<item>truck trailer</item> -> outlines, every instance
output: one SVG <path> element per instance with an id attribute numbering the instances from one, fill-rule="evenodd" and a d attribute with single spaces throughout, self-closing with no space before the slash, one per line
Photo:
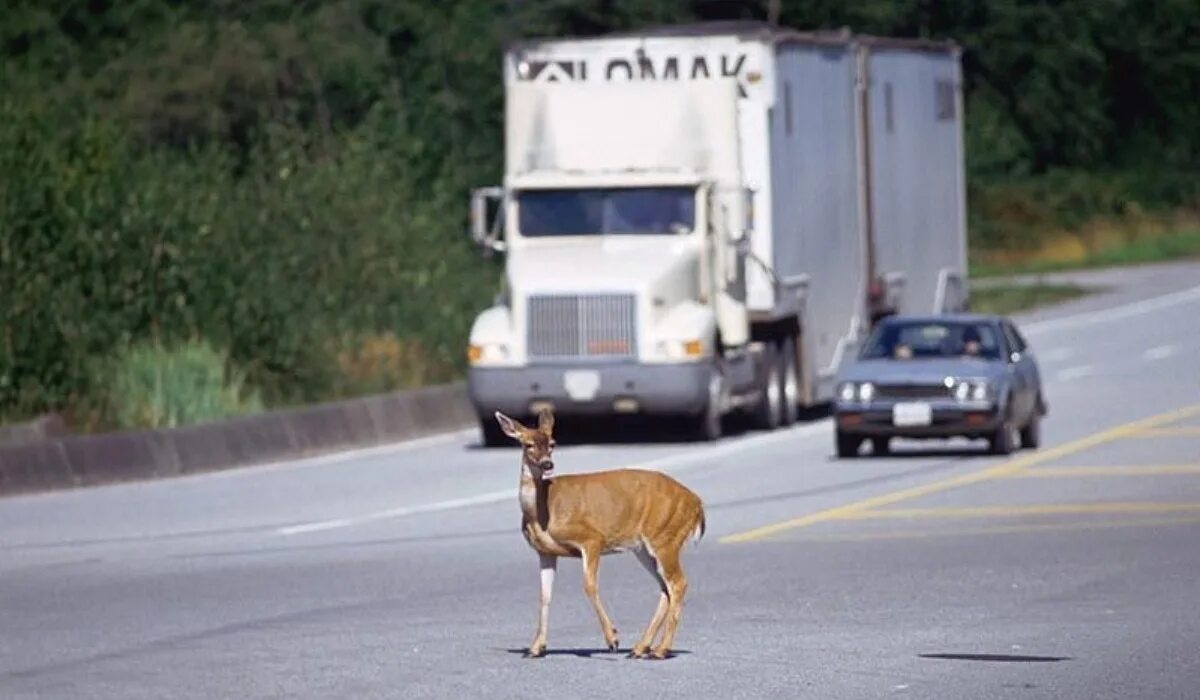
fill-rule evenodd
<path id="1" fill-rule="evenodd" d="M 506 47 L 503 62 L 505 93 L 505 168 L 502 186 L 478 188 L 471 197 L 472 236 L 487 253 L 504 255 L 503 284 L 494 304 L 477 316 L 469 335 L 468 389 L 486 444 L 501 442 L 493 411 L 529 418 L 546 405 L 562 416 L 629 414 L 683 417 L 701 440 L 720 438 L 725 414 L 746 411 L 766 430 L 793 423 L 801 408 L 831 401 L 835 375 L 876 320 L 893 313 L 951 313 L 967 308 L 966 231 L 960 53 L 953 43 L 865 36 L 841 32 L 799 32 L 757 23 L 703 23 L 596 37 L 521 41 Z"/>

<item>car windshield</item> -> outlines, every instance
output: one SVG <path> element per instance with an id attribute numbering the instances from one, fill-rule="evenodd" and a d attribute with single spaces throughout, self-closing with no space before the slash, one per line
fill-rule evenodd
<path id="1" fill-rule="evenodd" d="M 900 322 L 894 321 L 880 324 L 870 336 L 861 355 L 863 359 L 880 359 L 884 358 L 903 359 L 974 357 L 986 359 L 998 359 L 1001 355 L 1000 339 L 995 327 L 988 323 L 927 321 Z"/>
<path id="2" fill-rule="evenodd" d="M 648 187 L 632 188 L 531 190 L 521 192 L 517 198 L 520 234 L 524 236 L 568 236 L 610 234 L 670 234 L 692 230 L 694 226 L 695 190 L 690 187 Z"/>

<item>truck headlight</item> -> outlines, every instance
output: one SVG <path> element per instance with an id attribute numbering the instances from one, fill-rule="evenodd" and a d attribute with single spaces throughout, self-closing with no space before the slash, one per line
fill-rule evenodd
<path id="1" fill-rule="evenodd" d="M 468 359 L 470 363 L 489 362 L 493 362 L 507 360 L 509 355 L 507 345 L 500 343 L 487 343 L 477 344 L 473 343 L 468 346 Z"/>
<path id="2" fill-rule="evenodd" d="M 703 343 L 699 340 L 694 339 L 690 340 L 668 340 L 660 342 L 659 347 L 663 355 L 670 359 L 695 359 L 703 356 Z"/>

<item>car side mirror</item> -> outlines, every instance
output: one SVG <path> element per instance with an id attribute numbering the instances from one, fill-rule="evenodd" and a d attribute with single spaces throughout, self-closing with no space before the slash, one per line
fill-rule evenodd
<path id="1" fill-rule="evenodd" d="M 1020 352 L 1012 352 L 1009 356 L 1010 363 L 1014 364 L 1018 363 L 1021 359 L 1022 355 Z"/>

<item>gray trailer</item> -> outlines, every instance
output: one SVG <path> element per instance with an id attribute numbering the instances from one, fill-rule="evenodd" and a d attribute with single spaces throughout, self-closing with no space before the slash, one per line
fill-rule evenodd
<path id="1" fill-rule="evenodd" d="M 505 296 L 480 315 L 471 331 L 469 387 L 487 439 L 496 439 L 492 411 L 528 415 L 547 404 L 561 414 L 637 413 L 690 415 L 704 438 L 720 435 L 720 416 L 736 409 L 751 412 L 765 429 L 793 422 L 798 408 L 831 400 L 834 376 L 876 319 L 891 313 L 957 311 L 965 305 L 965 222 L 959 54 L 952 44 L 782 30 L 755 23 L 717 23 L 588 38 L 521 42 L 506 51 L 506 165 L 504 186 L 477 190 L 472 200 L 473 233 L 480 246 L 506 254 Z"/>

